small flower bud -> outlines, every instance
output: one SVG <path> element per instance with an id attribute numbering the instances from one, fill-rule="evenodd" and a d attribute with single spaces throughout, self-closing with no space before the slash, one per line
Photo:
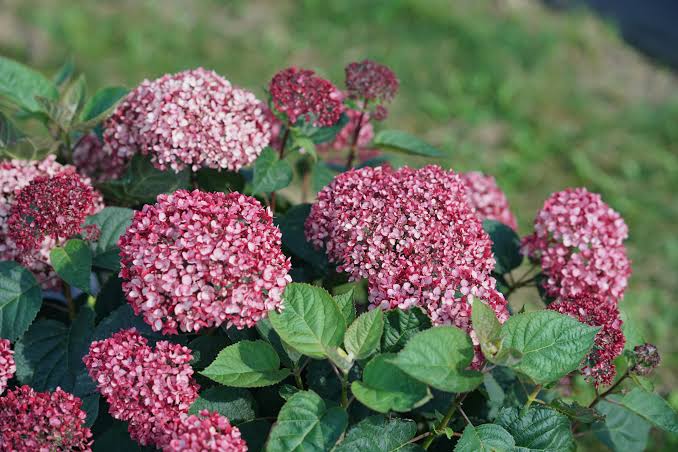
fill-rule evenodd
<path id="1" fill-rule="evenodd" d="M 657 348 L 654 344 L 646 343 L 645 344 L 639 345 L 634 348 L 634 354 L 635 362 L 630 371 L 632 373 L 642 376 L 648 375 L 659 365 L 661 358 Z"/>

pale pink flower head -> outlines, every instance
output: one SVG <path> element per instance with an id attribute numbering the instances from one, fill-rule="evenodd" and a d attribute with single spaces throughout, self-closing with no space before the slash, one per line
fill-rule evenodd
<path id="1" fill-rule="evenodd" d="M 21 386 L 0 397 L 0 448 L 4 451 L 29 452 L 44 451 L 91 451 L 92 439 L 92 433 L 85 425 L 86 414 L 81 408 L 82 403 L 80 399 L 58 388 L 52 392 L 37 392 L 28 386 Z"/>
<path id="2" fill-rule="evenodd" d="M 534 222 L 535 233 L 523 239 L 523 253 L 540 263 L 546 278 L 543 285 L 548 295 L 555 297 L 570 298 L 583 294 L 599 294 L 605 302 L 615 304 L 622 298 L 631 272 L 631 266 L 623 243 L 628 235 L 628 229 L 621 216 L 602 201 L 600 195 L 588 192 L 585 188 L 576 188 L 554 193 L 545 203 Z"/>
<path id="3" fill-rule="evenodd" d="M 198 386 L 193 379 L 193 370 L 190 365 L 192 358 L 191 352 L 187 347 L 165 341 L 156 342 L 155 349 L 149 346 L 147 340 L 133 329 L 118 331 L 112 337 L 91 343 L 88 353 L 83 360 L 91 377 L 97 385 L 99 391 L 108 402 L 110 414 L 116 419 L 127 422 L 130 435 L 133 439 L 143 445 L 153 445 L 160 448 L 171 440 L 173 423 L 182 415 L 187 414 L 190 406 L 198 397 Z"/>
<path id="4" fill-rule="evenodd" d="M 240 328 L 251 327 L 269 311 L 282 309 L 282 294 L 291 278 L 288 274 L 291 264 L 281 251 L 281 232 L 273 224 L 270 210 L 263 208 L 256 199 L 234 192 L 227 194 L 180 190 L 172 194 L 158 196 L 156 205 L 144 205 L 142 210 L 135 213 L 132 223 L 119 241 L 123 287 L 127 300 L 154 330 L 166 333 L 188 332 L 225 323 Z"/>
<path id="5" fill-rule="evenodd" d="M 385 309 L 421 307 L 428 313 L 434 324 L 452 324 L 470 332 L 470 316 L 472 299 L 484 299 L 502 322 L 508 318 L 505 299 L 495 288 L 496 282 L 490 275 L 495 263 L 492 253 L 490 240 L 477 216 L 466 201 L 466 186 L 458 175 L 435 166 L 429 166 L 418 170 L 405 167 L 398 170 L 382 167 L 351 170 L 338 176 L 320 192 L 305 225 L 306 238 L 317 248 L 324 247 L 330 260 L 338 264 L 338 270 L 347 272 L 352 280 L 368 278 L 370 306 Z"/>
<path id="6" fill-rule="evenodd" d="M 482 220 L 488 219 L 498 221 L 515 230 L 517 229 L 517 221 L 511 210 L 507 199 L 505 195 L 498 186 L 494 177 L 485 175 L 480 172 L 468 172 L 459 174 L 468 187 L 468 201 L 471 206 L 477 213 Z"/>
<path id="7" fill-rule="evenodd" d="M 121 159 L 111 158 L 104 148 L 104 144 L 95 133 L 89 133 L 80 139 L 73 150 L 72 158 L 75 165 L 80 173 L 92 178 L 95 182 L 104 182 L 121 177 L 125 169 L 125 163 Z"/>
<path id="8" fill-rule="evenodd" d="M 10 342 L 9 340 L 0 338 L 0 395 L 3 393 L 7 386 L 8 380 L 13 376 L 16 371 L 16 367 Z"/>
<path id="9" fill-rule="evenodd" d="M 210 412 L 203 409 L 198 415 L 182 415 L 173 428 L 172 440 L 162 449 L 166 452 L 247 452 L 247 445 L 241 437 L 240 432 L 237 427 L 231 425 L 228 419 L 215 412 Z"/>
<path id="10" fill-rule="evenodd" d="M 234 86 L 227 80 L 212 71 L 200 68 L 173 74 L 167 74 L 157 80 L 143 82 L 122 101 L 113 114 L 104 124 L 105 153 L 113 160 L 110 164 L 117 167 L 126 163 L 137 152 L 150 156 L 154 166 L 162 170 L 170 168 L 177 172 L 187 167 L 195 171 L 201 167 L 235 171 L 253 162 L 268 144 L 270 138 L 269 123 L 265 120 L 260 101 L 251 92 Z"/>
<path id="11" fill-rule="evenodd" d="M 287 118 L 290 124 L 294 124 L 300 118 L 313 123 L 316 127 L 331 126 L 337 122 L 344 110 L 342 93 L 330 82 L 320 77 L 316 76 L 314 71 L 291 67 L 275 74 L 270 83 L 269 88 L 273 106 L 277 112 L 284 114 Z"/>
<path id="12" fill-rule="evenodd" d="M 614 359 L 622 353 L 624 347 L 625 339 L 621 328 L 622 324 L 617 307 L 607 304 L 597 295 L 581 294 L 570 299 L 557 301 L 549 305 L 548 309 L 568 315 L 585 324 L 601 327 L 594 340 L 594 347 L 582 364 L 581 372 L 588 379 L 593 381 L 596 386 L 603 385 L 608 385 L 612 383 L 616 374 Z"/>
<path id="13" fill-rule="evenodd" d="M 399 82 L 393 71 L 388 67 L 369 60 L 365 60 L 361 62 L 354 62 L 347 65 L 345 69 L 346 79 L 346 85 L 349 97 L 353 99 L 357 99 L 373 105 L 377 108 L 374 115 L 376 120 L 382 120 L 386 118 L 388 112 L 383 104 L 391 101 L 396 94 L 399 88 Z"/>

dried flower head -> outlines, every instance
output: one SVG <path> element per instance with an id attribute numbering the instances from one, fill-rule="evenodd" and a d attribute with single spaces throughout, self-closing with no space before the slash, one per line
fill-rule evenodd
<path id="1" fill-rule="evenodd" d="M 635 362 L 630 371 L 635 374 L 643 376 L 649 375 L 660 363 L 661 359 L 660 355 L 656 346 L 650 343 L 646 343 L 635 347 L 634 348 L 634 356 Z"/>
<path id="2" fill-rule="evenodd" d="M 369 60 L 365 60 L 361 62 L 354 62 L 347 65 L 345 69 L 347 90 L 350 98 L 358 99 L 372 104 L 379 109 L 375 112 L 375 119 L 382 120 L 386 118 L 387 112 L 383 104 L 392 100 L 399 88 L 399 82 L 392 70 L 385 66 Z"/>
<path id="3" fill-rule="evenodd" d="M 630 262 L 623 244 L 628 234 L 628 229 L 620 215 L 604 203 L 598 194 L 591 193 L 582 187 L 554 193 L 545 203 L 534 222 L 535 232 L 523 240 L 523 252 L 532 259 L 539 261 L 545 275 L 544 288 L 549 296 L 569 298 L 584 294 L 599 294 L 605 302 L 615 304 L 622 298 L 631 272 Z"/>
<path id="4" fill-rule="evenodd" d="M 485 175 L 480 172 L 468 172 L 459 174 L 468 187 L 468 201 L 472 208 L 474 208 L 482 220 L 488 219 L 498 221 L 515 230 L 517 229 L 517 222 L 515 217 L 511 211 L 508 201 L 505 195 L 498 186 L 494 177 Z"/>
<path id="5" fill-rule="evenodd" d="M 91 377 L 96 382 L 99 392 L 107 399 L 110 414 L 117 419 L 128 422 L 128 429 L 132 438 L 143 445 L 154 445 L 160 448 L 171 440 L 173 423 L 183 414 L 187 414 L 190 406 L 198 397 L 198 386 L 192 378 L 193 370 L 189 364 L 192 359 L 191 351 L 187 347 L 165 341 L 157 342 L 154 349 L 149 346 L 147 340 L 133 329 L 119 331 L 107 339 L 93 342 L 83 360 Z"/>
<path id="6" fill-rule="evenodd" d="M 203 409 L 198 415 L 182 415 L 173 428 L 172 440 L 162 449 L 166 452 L 247 452 L 247 445 L 241 437 L 238 428 L 231 425 L 228 419 L 215 412 L 210 412 Z"/>
<path id="7" fill-rule="evenodd" d="M 230 194 L 180 190 L 172 194 L 158 196 L 156 204 L 144 206 L 141 211 L 136 212 L 131 225 L 119 240 L 123 286 L 127 299 L 137 314 L 141 313 L 154 330 L 169 333 L 195 331 L 227 322 L 239 328 L 251 327 L 271 309 L 281 310 L 283 289 L 291 279 L 288 274 L 291 264 L 281 251 L 281 233 L 273 224 L 270 210 L 264 209 L 256 199 L 234 192 Z"/>
<path id="8" fill-rule="evenodd" d="M 57 241 L 70 238 L 81 233 L 86 216 L 96 213 L 97 195 L 91 186 L 85 182 L 74 172 L 65 171 L 53 176 L 39 176 L 34 179 L 17 193 L 10 209 L 10 215 L 8 221 L 8 234 L 19 249 L 28 250 L 38 250 L 46 236 Z"/>
<path id="9" fill-rule="evenodd" d="M 495 264 L 491 249 L 491 242 L 476 214 L 466 202 L 466 186 L 458 175 L 435 166 L 429 166 L 419 170 L 405 168 L 395 171 L 385 167 L 352 170 L 338 176 L 320 192 L 305 225 L 307 239 L 316 247 L 324 247 L 330 260 L 339 264 L 338 270 L 347 272 L 353 280 L 367 277 L 369 284 L 369 299 L 372 306 L 384 309 L 420 307 L 427 311 L 434 324 L 452 324 L 469 331 L 472 298 L 484 299 L 502 321 L 508 318 L 506 301 L 495 288 L 495 280 L 489 275 Z"/>
<path id="10" fill-rule="evenodd" d="M 614 359 L 622 353 L 624 347 L 625 339 L 621 329 L 622 323 L 617 308 L 606 303 L 597 295 L 582 294 L 567 300 L 559 300 L 549 305 L 548 309 L 565 314 L 589 325 L 601 327 L 594 340 L 594 346 L 582 366 L 582 374 L 589 379 L 594 381 L 596 385 L 607 385 L 613 382 L 616 373 Z"/>
<path id="11" fill-rule="evenodd" d="M 16 371 L 16 367 L 11 346 L 9 340 L 0 338 L 0 395 L 3 393 L 7 386 L 8 380 L 13 376 Z"/>
<path id="12" fill-rule="evenodd" d="M 81 399 L 58 388 L 52 392 L 37 392 L 28 386 L 22 386 L 8 392 L 5 396 L 0 398 L 0 448 L 4 451 L 29 452 L 42 451 L 91 451 L 91 430 L 85 426 L 86 413 L 81 409 Z"/>
<path id="13" fill-rule="evenodd" d="M 276 73 L 270 82 L 269 89 L 274 109 L 286 116 L 290 124 L 295 124 L 300 117 L 308 122 L 312 122 L 316 127 L 331 126 L 338 121 L 344 109 L 342 102 L 343 95 L 332 83 L 315 75 L 314 71 L 292 67 Z"/>
<path id="14" fill-rule="evenodd" d="M 103 182 L 119 178 L 124 173 L 125 167 L 123 160 L 113 158 L 105 151 L 103 143 L 95 133 L 89 133 L 81 138 L 73 150 L 73 163 L 81 174 L 90 177 L 97 182 Z"/>
<path id="15" fill-rule="evenodd" d="M 265 120 L 260 101 L 251 92 L 232 86 L 230 82 L 213 72 L 199 68 L 174 74 L 167 74 L 153 81 L 146 80 L 124 99 L 110 118 L 106 121 L 103 135 L 106 145 L 104 149 L 116 168 L 124 164 L 137 152 L 151 156 L 152 163 L 159 169 L 171 168 L 177 172 L 187 167 L 196 170 L 203 167 L 236 171 L 254 161 L 269 142 L 269 125 Z"/>

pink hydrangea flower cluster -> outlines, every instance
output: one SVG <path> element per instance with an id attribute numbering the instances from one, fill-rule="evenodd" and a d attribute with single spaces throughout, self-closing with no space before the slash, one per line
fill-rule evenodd
<path id="1" fill-rule="evenodd" d="M 28 386 L 21 386 L 0 397 L 0 450 L 17 452 L 78 451 L 91 451 L 92 439 L 92 434 L 89 428 L 85 427 L 86 414 L 81 408 L 81 400 L 59 388 L 52 392 L 37 392 Z"/>
<path id="2" fill-rule="evenodd" d="M 352 280 L 368 278 L 370 306 L 384 309 L 422 307 L 436 324 L 452 324 L 470 332 L 471 303 L 475 297 L 486 301 L 502 322 L 508 318 L 505 299 L 495 288 L 496 282 L 490 275 L 495 263 L 492 253 L 490 237 L 483 230 L 481 222 L 466 200 L 466 187 L 459 175 L 436 166 L 429 166 L 419 170 L 408 168 L 393 170 L 388 167 L 366 168 L 349 171 L 338 176 L 320 192 L 305 225 L 306 238 L 317 248 L 324 247 L 330 260 L 339 264 L 338 270 L 347 272 Z"/>
<path id="3" fill-rule="evenodd" d="M 240 433 L 237 427 L 231 425 L 228 419 L 215 412 L 204 410 L 197 415 L 183 415 L 173 428 L 173 438 L 164 448 L 164 452 L 247 452 L 247 446 Z"/>
<path id="4" fill-rule="evenodd" d="M 269 125 L 265 120 L 260 101 L 250 92 L 236 87 L 213 71 L 199 68 L 174 74 L 167 74 L 153 81 L 146 80 L 125 98 L 104 125 L 105 150 L 115 167 L 123 165 L 137 152 L 151 156 L 153 164 L 160 169 L 172 168 L 176 172 L 188 167 L 194 170 L 203 167 L 236 171 L 254 161 L 269 142 Z"/>
<path id="5" fill-rule="evenodd" d="M 498 186 L 494 177 L 485 175 L 480 172 L 468 172 L 460 174 L 468 188 L 468 202 L 476 211 L 482 220 L 488 219 L 498 221 L 515 230 L 517 229 L 517 221 L 511 210 L 507 199 L 505 195 Z"/>
<path id="6" fill-rule="evenodd" d="M 90 177 L 96 182 L 104 182 L 121 177 L 125 169 L 125 162 L 121 159 L 111 158 L 104 148 L 104 144 L 95 133 L 89 133 L 81 138 L 75 147 L 72 155 L 73 163 L 81 174 Z"/>
<path id="7" fill-rule="evenodd" d="M 598 294 L 605 302 L 615 305 L 623 296 L 631 270 L 630 263 L 623 243 L 628 235 L 628 229 L 621 216 L 602 201 L 600 195 L 588 192 L 585 188 L 576 188 L 554 193 L 545 203 L 534 222 L 535 232 L 523 240 L 523 253 L 540 263 L 546 278 L 544 288 L 550 296 L 567 299 L 583 294 Z"/>
<path id="8" fill-rule="evenodd" d="M 269 89 L 273 106 L 277 112 L 285 114 L 290 124 L 295 124 L 300 117 L 312 123 L 317 127 L 334 125 L 339 119 L 344 110 L 342 93 L 330 82 L 315 75 L 314 71 L 292 67 L 276 73 L 270 82 Z"/>
<path id="9" fill-rule="evenodd" d="M 13 376 L 16 371 L 16 367 L 10 342 L 9 340 L 0 338 L 0 395 L 3 393 L 7 386 L 8 380 Z"/>
<path id="10" fill-rule="evenodd" d="M 347 65 L 345 69 L 346 81 L 345 81 L 349 97 L 353 99 L 359 99 L 367 103 L 372 103 L 376 108 L 374 116 L 378 121 L 386 118 L 388 113 L 383 104 L 390 101 L 396 94 L 399 88 L 399 82 L 393 71 L 388 67 L 369 60 L 365 60 L 361 62 L 354 62 Z"/>
<path id="11" fill-rule="evenodd" d="M 44 289 L 53 289 L 60 283 L 49 262 L 49 254 L 52 248 L 59 244 L 55 238 L 47 236 L 43 238 L 39 245 L 38 249 L 20 249 L 15 242 L 9 235 L 9 224 L 10 210 L 18 192 L 27 186 L 37 177 L 51 177 L 63 172 L 75 173 L 75 167 L 68 165 L 62 165 L 57 162 L 55 155 L 49 155 L 43 160 L 37 161 L 12 160 L 0 162 L 0 260 L 6 260 L 19 261 L 34 273 Z M 96 192 L 95 208 L 97 212 L 103 208 L 103 202 L 100 194 Z M 90 178 L 81 177 L 81 181 L 87 185 L 91 185 Z"/>
<path id="12" fill-rule="evenodd" d="M 288 274 L 292 263 L 281 252 L 281 232 L 273 224 L 270 210 L 264 209 L 256 199 L 234 192 L 230 194 L 180 190 L 172 194 L 158 196 L 156 204 L 144 206 L 141 211 L 136 212 L 131 225 L 119 240 L 123 289 L 129 302 L 137 314 L 141 313 L 154 330 L 169 333 L 196 331 L 206 327 L 217 326 L 225 322 L 238 328 L 251 327 L 269 311 L 282 309 L 282 294 L 291 278 Z"/>
<path id="13" fill-rule="evenodd" d="M 595 337 L 593 349 L 583 363 L 581 371 L 584 376 L 594 381 L 596 385 L 608 385 L 613 382 L 616 371 L 614 363 L 614 359 L 622 353 L 624 347 L 625 339 L 621 328 L 622 324 L 617 307 L 604 302 L 598 295 L 581 294 L 573 298 L 564 300 L 559 300 L 549 305 L 548 309 L 568 315 L 583 323 L 601 328 Z"/>
<path id="14" fill-rule="evenodd" d="M 198 397 L 198 386 L 192 378 L 193 370 L 189 364 L 192 359 L 191 351 L 187 347 L 165 341 L 157 342 L 154 349 L 150 347 L 147 340 L 133 329 L 118 332 L 108 339 L 93 342 L 90 346 L 88 354 L 83 359 L 90 375 L 110 406 L 109 411 L 114 418 L 127 422 L 130 435 L 133 439 L 143 445 L 154 445 L 161 448 L 172 440 L 173 423 L 183 415 L 187 414 L 190 406 Z"/>

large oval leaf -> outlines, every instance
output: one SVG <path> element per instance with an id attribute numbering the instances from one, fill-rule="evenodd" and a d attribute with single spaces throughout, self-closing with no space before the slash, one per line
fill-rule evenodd
<path id="1" fill-rule="evenodd" d="M 405 132 L 394 130 L 382 130 L 373 138 L 373 146 L 377 148 L 381 148 L 403 152 L 408 154 L 432 157 L 439 157 L 443 155 L 441 151 L 418 138 Z"/>
<path id="2" fill-rule="evenodd" d="M 549 452 L 570 452 L 574 450 L 574 441 L 570 427 L 570 423 L 567 417 L 551 409 L 539 406 L 533 406 L 526 410 L 521 410 L 515 407 L 503 409 L 496 420 L 496 424 L 501 426 L 512 435 L 518 450 L 524 452 L 532 451 Z"/>
<path id="3" fill-rule="evenodd" d="M 354 359 L 365 359 L 375 352 L 379 346 L 384 326 L 383 313 L 380 309 L 375 309 L 359 316 L 350 326 L 347 330 L 344 340 L 346 351 L 352 355 Z"/>
<path id="4" fill-rule="evenodd" d="M 42 110 L 41 104 L 34 98 L 37 96 L 53 100 L 58 99 L 58 92 L 54 84 L 41 74 L 17 62 L 4 57 L 0 56 L 0 96 L 4 97 L 24 109 L 31 112 L 38 112 Z"/>
<path id="5" fill-rule="evenodd" d="M 384 332 L 381 341 L 381 348 L 382 352 L 397 352 L 401 350 L 409 340 L 412 337 L 418 333 L 431 327 L 431 322 L 428 316 L 418 307 L 414 307 L 407 310 L 396 309 L 386 312 L 385 317 Z"/>
<path id="6" fill-rule="evenodd" d="M 511 434 L 502 427 L 494 424 L 486 424 L 475 426 L 469 424 L 464 430 L 462 435 L 455 447 L 454 452 L 512 452 L 515 447 L 515 442 Z"/>
<path id="7" fill-rule="evenodd" d="M 119 207 L 106 207 L 95 215 L 88 217 L 86 223 L 97 225 L 100 231 L 98 240 L 92 245 L 93 263 L 96 267 L 116 272 L 120 270 L 119 255 L 119 250 L 117 243 L 119 238 L 131 224 L 134 215 L 134 211 L 130 209 Z"/>
<path id="8" fill-rule="evenodd" d="M 638 387 L 636 387 L 626 394 L 617 402 L 629 410 L 659 428 L 672 433 L 678 433 L 678 416 L 669 403 L 656 393 L 650 392 Z"/>
<path id="9" fill-rule="evenodd" d="M 205 390 L 201 392 L 198 398 L 194 401 L 189 410 L 190 414 L 196 414 L 203 410 L 207 410 L 212 412 L 216 412 L 228 418 L 230 422 L 236 425 L 240 423 L 253 420 L 256 416 L 257 404 L 250 392 L 245 389 L 217 386 Z"/>
<path id="10" fill-rule="evenodd" d="M 85 241 L 78 239 L 71 239 L 62 247 L 54 247 L 50 252 L 50 261 L 55 271 L 61 278 L 65 282 L 87 293 L 91 293 L 90 288 L 90 281 L 92 262 L 92 256 L 89 247 Z"/>
<path id="11" fill-rule="evenodd" d="M 602 400 L 596 405 L 596 409 L 605 416 L 604 421 L 593 424 L 592 429 L 598 439 L 614 451 L 625 452 L 641 452 L 645 450 L 647 445 L 651 424 L 644 419 L 625 407 L 618 404 L 623 396 L 614 394 L 609 396 Z"/>
<path id="12" fill-rule="evenodd" d="M 279 159 L 276 151 L 269 147 L 266 147 L 255 162 L 252 185 L 252 193 L 258 193 L 262 192 L 267 193 L 276 191 L 288 186 L 292 179 L 292 169 L 288 161 L 283 159 Z"/>
<path id="13" fill-rule="evenodd" d="M 42 292 L 38 283 L 32 273 L 15 262 L 0 262 L 0 337 L 15 341 L 26 331 L 35 318 L 40 309 L 42 301 Z"/>
<path id="14" fill-rule="evenodd" d="M 499 274 L 507 273 L 521 265 L 523 257 L 520 251 L 520 238 L 514 230 L 499 221 L 487 219 L 483 221 L 483 228 L 488 234 L 492 241 L 492 251 L 496 261 L 494 271 Z"/>
<path id="15" fill-rule="evenodd" d="M 388 419 L 383 416 L 372 416 L 363 420 L 349 429 L 344 439 L 333 452 L 373 451 L 388 452 L 411 452 L 423 449 L 419 446 L 408 442 L 416 435 L 417 429 L 416 422 L 409 419 L 402 419 L 396 418 Z"/>

